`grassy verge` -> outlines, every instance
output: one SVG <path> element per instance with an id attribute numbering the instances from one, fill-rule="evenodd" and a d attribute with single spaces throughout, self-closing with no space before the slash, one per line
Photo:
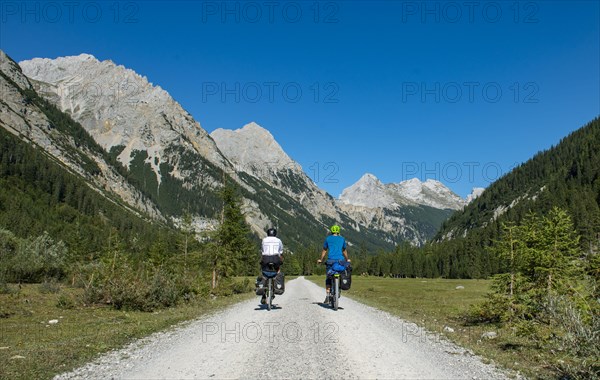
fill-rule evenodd
<path id="1" fill-rule="evenodd" d="M 183 305 L 150 313 L 130 311 L 120 311 L 107 307 L 83 307 L 78 305 L 81 289 L 63 287 L 50 293 L 40 285 L 22 285 L 20 289 L 12 284 L 10 294 L 0 294 L 0 379 L 45 379 L 69 370 L 85 363 L 99 354 L 121 346 L 139 338 L 181 322 L 199 317 L 203 315 L 252 296 L 252 293 L 248 293 L 214 299 L 193 301 Z"/>
<path id="2" fill-rule="evenodd" d="M 544 366 L 544 353 L 526 340 L 516 336 L 514 332 L 494 325 L 467 326 L 461 316 L 471 305 L 483 301 L 491 282 L 486 280 L 409 279 L 401 279 L 353 276 L 351 289 L 343 295 L 397 316 L 403 319 L 414 322 L 432 332 L 440 334 L 483 357 L 499 364 L 503 367 L 520 372 L 533 378 L 551 377 L 552 373 Z M 325 285 L 323 276 L 306 277 L 321 286 Z M 494 339 L 482 338 L 482 334 L 493 332 L 497 334 Z"/>

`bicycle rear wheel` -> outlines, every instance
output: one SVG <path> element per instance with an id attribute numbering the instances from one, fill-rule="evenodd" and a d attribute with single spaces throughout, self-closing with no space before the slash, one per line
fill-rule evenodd
<path id="1" fill-rule="evenodd" d="M 274 279 L 270 278 L 268 280 L 268 288 L 267 293 L 268 291 L 267 298 L 267 309 L 270 311 L 272 309 L 273 291 L 273 280 Z"/>

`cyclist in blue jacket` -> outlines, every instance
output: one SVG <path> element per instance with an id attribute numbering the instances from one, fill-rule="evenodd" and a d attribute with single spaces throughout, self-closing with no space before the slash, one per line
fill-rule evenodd
<path id="1" fill-rule="evenodd" d="M 321 263 L 327 254 L 327 269 L 329 269 L 333 263 L 333 262 L 343 260 L 350 262 L 348 258 L 346 240 L 340 234 L 340 228 L 338 225 L 334 225 L 330 228 L 331 234 L 325 240 L 322 251 L 321 258 L 316 262 Z M 327 276 L 326 281 L 326 298 L 324 303 L 329 303 L 330 293 L 332 282 L 331 277 Z"/>

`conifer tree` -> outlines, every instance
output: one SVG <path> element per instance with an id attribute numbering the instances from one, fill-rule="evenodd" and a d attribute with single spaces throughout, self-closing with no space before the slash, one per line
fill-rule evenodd
<path id="1" fill-rule="evenodd" d="M 537 272 L 545 278 L 545 283 L 548 295 L 553 289 L 560 290 L 566 286 L 565 282 L 569 280 L 569 277 L 576 275 L 579 267 L 579 237 L 574 228 L 571 218 L 564 210 L 554 207 L 547 217 L 543 218 L 539 239 L 537 260 L 534 264 Z"/>
<path id="2" fill-rule="evenodd" d="M 179 240 L 179 244 L 183 254 L 183 262 L 184 270 L 187 274 L 188 262 L 187 264 L 189 247 L 192 239 L 194 238 L 194 232 L 192 224 L 192 217 L 189 212 L 185 212 L 182 218 L 181 231 L 181 235 Z"/>
<path id="3" fill-rule="evenodd" d="M 495 242 L 495 244 L 492 248 L 492 251 L 500 257 L 504 261 L 510 277 L 509 284 L 509 296 L 512 297 L 515 291 L 515 282 L 517 273 L 521 267 L 521 263 L 523 259 L 522 254 L 522 244 L 521 236 L 522 232 L 520 227 L 511 222 L 502 223 L 502 232 L 501 239 Z"/>
<path id="4" fill-rule="evenodd" d="M 259 260 L 258 249 L 251 239 L 252 234 L 250 228 L 246 222 L 241 207 L 241 199 L 234 186 L 227 182 L 220 194 L 223 202 L 222 219 L 213 241 L 209 248 L 210 262 L 212 269 L 212 289 L 216 288 L 220 277 L 228 278 L 237 274 L 242 275 L 251 274 Z"/>

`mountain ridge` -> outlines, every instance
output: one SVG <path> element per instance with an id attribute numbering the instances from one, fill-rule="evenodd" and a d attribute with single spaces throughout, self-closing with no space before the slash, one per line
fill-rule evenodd
<path id="1" fill-rule="evenodd" d="M 346 202 L 342 202 L 318 187 L 302 169 L 300 165 L 289 157 L 277 142 L 271 133 L 253 121 L 243 127 L 235 130 L 224 129 L 220 128 L 212 132 L 211 136 L 219 148 L 235 167 L 252 176 L 261 179 L 295 199 L 321 220 L 331 219 L 338 220 L 348 218 L 355 222 L 349 225 L 355 231 L 375 230 L 383 232 L 386 240 L 390 242 L 407 241 L 414 245 L 421 245 L 431 237 L 444 219 L 450 215 L 452 208 L 439 208 L 440 199 L 450 194 L 454 198 L 459 198 L 442 184 L 436 181 L 426 181 L 423 185 L 429 193 L 435 193 L 437 187 L 444 190 L 437 193 L 438 204 L 432 202 L 418 202 L 414 193 L 410 201 L 406 196 L 402 202 L 394 203 L 394 199 L 386 192 L 383 184 L 373 174 L 366 174 L 358 184 L 369 181 L 380 185 L 381 191 L 376 193 L 373 186 L 369 186 L 364 195 L 370 200 L 379 202 L 376 206 Z M 413 184 L 414 180 L 406 183 Z"/>
<path id="2" fill-rule="evenodd" d="M 238 184 L 247 221 L 256 235 L 261 236 L 267 227 L 284 223 L 281 228 L 297 232 L 288 238 L 288 247 L 295 249 L 303 246 L 308 242 L 320 241 L 328 225 L 339 223 L 344 226 L 350 243 L 364 241 L 370 251 L 392 246 L 390 241 L 376 231 L 352 229 L 356 223 L 347 216 L 339 213 L 328 214 L 329 208 L 320 216 L 306 208 L 307 203 L 316 203 L 309 194 L 304 194 L 305 200 L 292 196 L 293 191 L 282 191 L 277 183 L 270 184 L 262 179 L 239 170 L 223 155 L 207 132 L 173 99 L 161 89 L 156 89 L 143 77 L 110 61 L 99 61 L 88 55 L 57 60 L 33 59 L 22 63 L 23 71 L 34 76 L 31 80 L 38 91 L 59 108 L 81 124 L 111 157 L 125 166 L 129 176 L 135 180 L 143 194 L 156 206 L 160 216 L 177 224 L 185 212 L 190 212 L 198 233 L 209 226 L 217 225 L 220 209 L 219 190 L 230 178 Z M 95 88 L 96 83 L 102 83 L 103 88 L 119 88 L 124 83 L 133 84 L 137 90 L 134 102 L 116 102 L 117 95 L 100 93 L 100 96 L 91 96 L 81 88 Z M 287 184 L 283 188 L 301 193 L 305 188 L 298 188 L 299 178 L 291 170 L 276 181 Z M 315 193 L 325 200 L 333 198 L 312 184 Z"/>
<path id="3" fill-rule="evenodd" d="M 0 104 L 0 124 L 9 132 L 32 145 L 37 146 L 49 155 L 48 157 L 61 163 L 66 169 L 87 179 L 90 186 L 100 192 L 107 191 L 116 194 L 136 212 L 149 215 L 163 221 L 154 205 L 124 177 L 122 169 L 113 163 L 110 158 L 91 138 L 81 126 L 74 124 L 60 115 L 36 93 L 32 84 L 22 71 L 18 64 L 0 49 L 0 84 L 3 98 Z"/>
<path id="4" fill-rule="evenodd" d="M 23 61 L 19 63 L 26 76 L 49 86 L 41 85 L 42 95 L 49 97 L 63 110 L 82 122 L 82 124 L 108 152 L 115 146 L 125 145 L 125 152 L 130 152 L 136 149 L 155 148 L 156 157 L 160 159 L 161 143 L 168 143 L 172 139 L 180 137 L 176 134 L 159 136 L 167 141 L 156 141 L 156 128 L 148 128 L 149 121 L 185 136 L 190 144 L 219 168 L 229 168 L 226 161 L 200 124 L 171 97 L 168 92 L 132 70 L 108 60 L 100 61 L 88 53 L 77 56 L 61 57 L 55 59 L 39 58 Z M 119 158 L 124 165 L 128 166 L 131 158 L 123 153 Z M 131 115 L 141 115 L 147 118 L 136 118 Z M 139 128 L 143 133 L 136 133 Z"/>
<path id="5" fill-rule="evenodd" d="M 279 224 L 282 220 L 291 225 L 305 224 L 305 235 L 314 240 L 327 226 L 337 222 L 342 225 L 351 241 L 357 244 L 363 239 L 373 247 L 386 247 L 405 240 L 419 246 L 432 237 L 440 223 L 456 208 L 454 204 L 444 210 L 448 202 L 441 198 L 455 195 L 441 183 L 434 181 L 391 185 L 410 194 L 391 208 L 387 198 L 378 212 L 373 212 L 344 204 L 317 186 L 297 162 L 288 156 L 269 131 L 252 122 L 235 131 L 217 129 L 210 134 L 162 88 L 153 84 L 145 77 L 132 70 L 108 60 L 101 61 L 88 54 L 53 59 L 37 58 L 21 62 L 20 68 L 38 92 L 82 125 L 111 158 L 125 167 L 129 177 L 135 181 L 156 216 L 176 222 L 186 210 L 202 220 L 196 226 L 201 230 L 217 223 L 219 208 L 218 191 L 226 178 L 232 178 L 241 188 L 247 220 L 256 234 L 263 234 L 266 227 Z M 124 179 L 115 177 L 111 187 L 118 188 Z M 294 243 L 301 246 L 306 236 L 298 235 Z M 425 194 L 438 200 L 424 202 Z"/>
<path id="6" fill-rule="evenodd" d="M 388 207 L 396 205 L 423 205 L 441 209 L 448 209 L 457 210 L 465 206 L 466 201 L 454 193 L 446 186 L 437 180 L 429 179 L 423 182 L 416 178 L 409 179 L 398 183 L 385 184 L 371 173 L 365 173 L 357 182 L 343 190 L 342 194 L 338 198 L 341 203 L 366 207 Z M 374 193 L 380 195 L 375 198 L 371 195 Z"/>
<path id="7" fill-rule="evenodd" d="M 210 135 L 219 148 L 238 170 L 253 176 L 284 192 L 302 204 L 312 213 L 337 220 L 341 219 L 341 215 L 334 202 L 333 197 L 316 185 L 304 172 L 299 164 L 288 156 L 270 132 L 256 123 L 252 122 L 236 130 L 220 129 L 213 131 Z"/>
<path id="8" fill-rule="evenodd" d="M 216 224 L 220 201 L 217 193 L 225 178 L 233 177 L 242 187 L 251 190 L 249 186 L 239 179 L 231 164 L 221 153 L 206 131 L 165 91 L 134 71 L 109 60 L 100 61 L 88 53 L 77 56 L 61 57 L 55 59 L 37 58 L 19 63 L 24 73 L 30 77 L 37 91 L 63 111 L 80 123 L 99 145 L 126 168 L 129 173 L 141 186 L 141 190 L 158 207 L 160 216 L 174 221 L 188 211 L 205 219 L 194 224 L 199 232 Z M 251 201 L 245 204 L 254 211 Z"/>

